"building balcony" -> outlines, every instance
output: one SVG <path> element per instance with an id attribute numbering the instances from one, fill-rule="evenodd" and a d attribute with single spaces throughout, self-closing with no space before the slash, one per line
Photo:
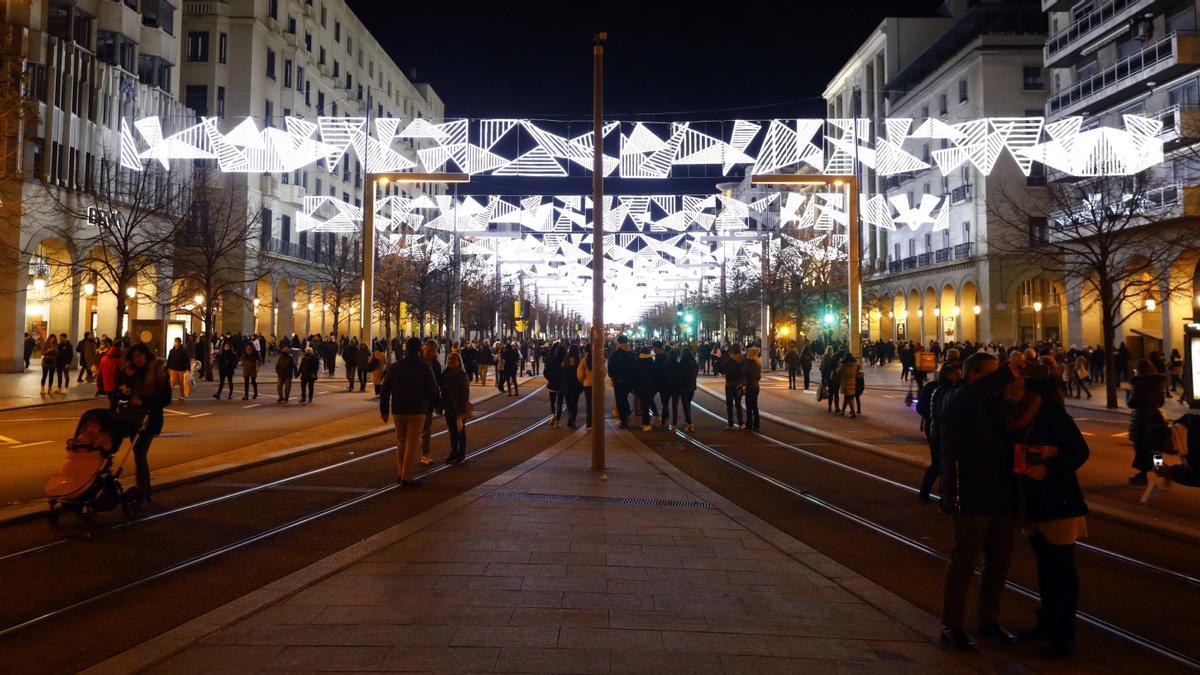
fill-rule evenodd
<path id="1" fill-rule="evenodd" d="M 920 269 L 964 261 L 972 257 L 974 252 L 973 243 L 968 242 L 951 247 L 947 247 L 906 257 L 900 260 L 892 260 L 887 262 L 886 269 L 881 264 L 874 276 L 894 275 Z M 1200 203 L 1200 188 L 1197 188 L 1197 202 Z"/>
<path id="2" fill-rule="evenodd" d="M 1118 217 L 1122 227 L 1136 227 L 1151 222 L 1159 222 L 1200 215 L 1200 186 L 1189 186 L 1181 184 L 1169 184 L 1147 190 L 1141 196 L 1141 207 L 1137 213 L 1145 213 L 1144 219 Z M 1059 212 L 1050 217 L 1050 230 L 1048 235 L 1051 240 L 1059 241 L 1088 232 L 1091 228 L 1085 214 L 1077 214 L 1082 219 L 1072 223 L 1070 214 Z"/>
<path id="3" fill-rule="evenodd" d="M 186 0 L 183 4 L 184 16 L 229 16 L 229 6 L 227 2 L 216 0 Z"/>
<path id="4" fill-rule="evenodd" d="M 918 260 L 917 256 L 910 256 L 905 258 L 904 258 L 902 262 L 904 270 L 910 270 L 918 268 Z"/>
<path id="5" fill-rule="evenodd" d="M 277 180 L 272 174 L 262 174 L 260 177 L 260 181 L 259 190 L 263 197 L 277 197 Z"/>
<path id="6" fill-rule="evenodd" d="M 1070 23 L 1065 29 L 1053 35 L 1048 39 L 1044 48 L 1044 61 L 1046 67 L 1067 67 L 1079 61 L 1084 55 L 1084 49 L 1093 40 L 1122 25 L 1139 12 L 1160 1 L 1158 0 L 1110 0 L 1100 4 Z"/>
<path id="7" fill-rule="evenodd" d="M 902 271 L 902 263 L 899 261 L 890 261 L 888 264 L 888 272 L 893 274 Z"/>
<path id="8" fill-rule="evenodd" d="M 1195 106 L 1187 106 L 1173 105 L 1149 116 L 1162 122 L 1163 127 L 1159 135 L 1166 145 L 1177 142 L 1188 142 L 1200 140 L 1200 109 Z"/>
<path id="9" fill-rule="evenodd" d="M 955 204 L 970 200 L 972 195 L 972 185 L 968 183 L 959 186 L 953 189 L 950 194 L 951 202 Z"/>
<path id="10" fill-rule="evenodd" d="M 1152 80 L 1165 80 L 1200 65 L 1200 36 L 1192 32 L 1180 31 L 1169 35 L 1151 44 L 1142 50 L 1052 96 L 1047 103 L 1048 115 L 1053 119 L 1100 111 L 1129 96 L 1131 90 L 1145 90 L 1145 82 Z"/>
<path id="11" fill-rule="evenodd" d="M 293 48 L 298 48 L 300 44 L 299 38 L 296 33 L 290 33 L 286 32 L 282 34 L 286 43 L 286 44 Z"/>
<path id="12" fill-rule="evenodd" d="M 954 246 L 954 260 L 964 260 L 972 257 L 974 253 L 973 242 L 959 244 Z"/>
<path id="13" fill-rule="evenodd" d="M 1042 13 L 1054 11 L 1066 11 L 1079 0 L 1042 0 Z"/>
<path id="14" fill-rule="evenodd" d="M 949 247 L 940 249 L 935 252 L 934 257 L 935 263 L 944 263 L 948 262 L 952 259 L 953 249 Z"/>

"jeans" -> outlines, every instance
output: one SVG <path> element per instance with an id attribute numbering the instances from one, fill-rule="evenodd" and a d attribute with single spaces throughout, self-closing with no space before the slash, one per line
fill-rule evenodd
<path id="1" fill-rule="evenodd" d="M 65 388 L 69 387 L 70 381 L 70 373 L 69 375 L 70 365 L 66 364 L 67 365 L 60 365 L 57 369 L 58 386 L 61 388 Z"/>
<path id="2" fill-rule="evenodd" d="M 466 450 L 466 437 L 465 424 L 459 429 L 460 421 L 457 416 L 456 412 L 452 409 L 448 408 L 445 412 L 445 418 L 447 425 L 450 442 L 450 452 L 449 459 L 454 460 L 465 460 Z"/>
<path id="3" fill-rule="evenodd" d="M 686 387 L 672 398 L 671 416 L 673 425 L 678 425 L 679 411 L 679 407 L 682 402 L 684 418 L 687 425 L 692 423 L 691 412 L 691 407 L 694 391 Z"/>
<path id="4" fill-rule="evenodd" d="M 652 389 L 646 389 L 638 391 L 638 397 L 642 410 L 642 422 L 643 426 L 647 426 L 651 425 L 653 416 L 662 417 L 658 413 L 655 401 L 656 391 Z"/>
<path id="5" fill-rule="evenodd" d="M 726 384 L 725 389 L 728 426 L 734 426 L 735 422 L 734 413 L 736 409 L 736 423 L 739 427 L 744 423 L 742 401 L 743 394 L 739 385 L 732 385 Z"/>
<path id="6" fill-rule="evenodd" d="M 392 418 L 396 432 L 397 440 L 396 453 L 397 477 L 404 481 L 412 480 L 413 468 L 419 454 L 422 432 L 422 427 L 427 416 L 423 414 L 414 414 L 412 415 L 393 415 Z"/>
<path id="7" fill-rule="evenodd" d="M 1074 544 L 1058 545 L 1051 544 L 1040 532 L 1028 537 L 1037 561 L 1038 586 L 1041 604 L 1038 626 L 1043 628 L 1052 642 L 1059 643 L 1071 641 L 1074 637 L 1074 626 L 1079 594 L 1079 581 L 1074 559 Z"/>
<path id="8" fill-rule="evenodd" d="M 257 375 L 243 375 L 244 385 L 244 398 L 248 397 L 251 387 L 253 387 L 254 396 L 256 399 L 258 394 L 257 385 Z"/>
<path id="9" fill-rule="evenodd" d="M 940 476 L 941 458 L 941 448 L 940 439 L 935 437 L 930 439 L 928 443 L 930 451 L 931 462 L 929 467 L 925 470 L 920 487 L 921 494 L 927 495 L 931 492 L 934 481 Z"/>
<path id="10" fill-rule="evenodd" d="M 432 427 L 433 415 L 432 411 L 426 414 L 422 425 L 420 442 L 421 452 L 421 456 L 430 456 L 431 431 Z"/>
<path id="11" fill-rule="evenodd" d="M 359 391 L 365 391 L 365 387 L 368 374 L 368 371 L 365 369 L 357 369 L 357 376 L 359 384 Z"/>
<path id="12" fill-rule="evenodd" d="M 356 374 L 356 368 L 353 364 L 347 363 L 345 366 L 345 374 L 348 384 L 347 391 L 352 391 Z"/>
<path id="13" fill-rule="evenodd" d="M 230 399 L 232 397 L 234 390 L 234 382 L 233 375 L 230 373 L 219 372 L 219 385 L 215 397 L 219 399 L 222 391 L 225 387 L 226 383 L 228 383 L 229 395 Z"/>
<path id="14" fill-rule="evenodd" d="M 797 374 L 798 368 L 789 365 L 787 370 L 788 378 L 788 383 L 789 389 L 796 389 Z"/>
<path id="15" fill-rule="evenodd" d="M 41 385 L 43 388 L 48 386 L 52 389 L 55 385 L 55 375 L 57 371 L 56 366 L 50 365 L 42 365 L 42 372 Z"/>
<path id="16" fill-rule="evenodd" d="M 946 569 L 944 581 L 942 619 L 943 626 L 953 629 L 965 629 L 965 605 L 967 593 L 974 573 L 977 559 L 982 551 L 984 561 L 978 593 L 977 609 L 978 625 L 994 625 L 999 622 L 1000 602 L 1011 560 L 1013 532 L 1012 519 L 1007 517 L 967 514 L 953 514 L 955 544 Z"/>
<path id="17" fill-rule="evenodd" d="M 631 410 L 629 400 L 629 396 L 632 392 L 633 388 L 631 383 L 624 381 L 614 381 L 613 382 L 614 395 L 616 400 L 616 406 L 619 419 L 621 425 L 626 425 L 631 414 Z"/>
<path id="18" fill-rule="evenodd" d="M 664 424 L 668 422 L 671 409 L 671 403 L 674 398 L 677 398 L 677 394 L 665 390 L 661 390 L 658 392 L 659 400 L 659 408 L 661 420 Z"/>
<path id="19" fill-rule="evenodd" d="M 586 408 L 586 427 L 591 428 L 594 422 L 593 418 L 592 389 L 586 386 L 583 390 Z"/>
<path id="20" fill-rule="evenodd" d="M 557 422 L 560 418 L 565 398 L 565 396 L 561 391 L 550 390 L 549 393 L 550 411 L 552 419 Z"/>
<path id="21" fill-rule="evenodd" d="M 151 496 L 150 468 L 148 462 L 148 453 L 154 437 L 148 433 L 142 433 L 137 436 L 132 448 L 135 462 L 136 482 L 138 489 L 143 500 L 149 500 Z"/>
<path id="22" fill-rule="evenodd" d="M 758 400 L 760 391 L 760 387 L 747 388 L 745 396 L 746 416 L 746 424 L 747 428 L 754 429 L 760 428 L 760 420 L 758 404 Z"/>
<path id="23" fill-rule="evenodd" d="M 313 379 L 306 379 L 302 378 L 300 383 L 301 399 L 303 401 L 307 400 L 312 401 L 314 396 L 315 380 Z"/>
<path id="24" fill-rule="evenodd" d="M 292 380 L 291 376 L 286 378 L 281 378 L 277 383 L 277 391 L 278 399 L 285 400 L 289 400 L 292 386 Z"/>
<path id="25" fill-rule="evenodd" d="M 803 373 L 804 389 L 807 390 L 810 388 L 810 378 L 811 370 L 812 369 L 808 368 L 803 369 Z"/>

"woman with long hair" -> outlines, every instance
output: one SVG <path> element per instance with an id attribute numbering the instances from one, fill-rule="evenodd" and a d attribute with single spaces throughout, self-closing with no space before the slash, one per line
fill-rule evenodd
<path id="1" fill-rule="evenodd" d="M 461 355 L 458 351 L 453 351 L 448 355 L 446 367 L 442 374 L 441 402 L 450 440 L 450 453 L 446 463 L 460 463 L 465 461 L 466 449 L 465 423 L 470 414 L 470 381 L 465 369 Z"/>
<path id="2" fill-rule="evenodd" d="M 58 372 L 58 360 L 59 354 L 57 340 L 55 334 L 50 334 L 42 344 L 41 350 L 42 354 L 42 363 L 41 394 L 53 393 L 55 384 L 55 378 Z"/>

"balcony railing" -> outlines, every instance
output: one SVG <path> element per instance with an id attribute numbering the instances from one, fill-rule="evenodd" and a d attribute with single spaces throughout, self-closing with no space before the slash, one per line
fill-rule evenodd
<path id="1" fill-rule="evenodd" d="M 918 265 L 917 264 L 917 256 L 910 256 L 903 259 L 903 268 L 906 270 L 916 269 Z"/>
<path id="2" fill-rule="evenodd" d="M 264 242 L 263 250 L 270 253 L 308 262 L 319 263 L 326 262 L 329 258 L 329 251 L 319 251 L 309 246 L 307 241 L 304 246 L 296 242 L 288 241 L 276 238 L 272 238 Z"/>
<path id="3" fill-rule="evenodd" d="M 1098 30 L 1104 25 L 1144 0 L 1112 0 L 1073 20 L 1069 27 L 1052 36 L 1047 40 L 1045 52 L 1047 63 L 1051 62 L 1052 58 L 1062 53 L 1071 46 L 1080 42 L 1082 38 Z"/>
<path id="4" fill-rule="evenodd" d="M 1049 113 L 1054 114 L 1064 109 L 1105 93 L 1109 93 L 1141 81 L 1140 75 L 1160 64 L 1168 62 L 1177 57 L 1177 46 L 1181 40 L 1192 40 L 1196 37 L 1192 33 L 1180 31 L 1166 36 L 1142 50 L 1120 61 L 1100 72 L 1077 83 L 1073 86 L 1050 98 L 1048 102 Z"/>
<path id="5" fill-rule="evenodd" d="M 900 260 L 890 260 L 887 265 L 887 273 L 893 274 L 956 261 L 965 260 L 973 256 L 973 243 L 966 243 L 906 257 Z"/>
<path id="6" fill-rule="evenodd" d="M 954 246 L 954 256 L 955 260 L 961 260 L 969 258 L 973 255 L 973 242 L 968 242 Z"/>
<path id="7" fill-rule="evenodd" d="M 899 261 L 889 261 L 888 266 L 888 273 L 896 273 L 902 271 L 902 263 Z"/>
<path id="8" fill-rule="evenodd" d="M 1200 109 L 1195 105 L 1180 105 L 1176 104 L 1146 116 L 1160 121 L 1163 125 L 1159 135 L 1166 141 L 1188 140 L 1200 138 Z"/>
<path id="9" fill-rule="evenodd" d="M 951 260 L 953 249 L 949 247 L 945 248 L 939 249 L 935 252 L 935 263 L 943 263 L 948 262 Z"/>
<path id="10" fill-rule="evenodd" d="M 951 203 L 957 203 L 971 199 L 972 189 L 972 185 L 968 183 L 958 186 L 951 191 Z"/>
<path id="11" fill-rule="evenodd" d="M 916 265 L 919 267 L 924 267 L 930 265 L 932 262 L 932 254 L 928 252 L 919 254 L 918 253 Z"/>
<path id="12" fill-rule="evenodd" d="M 227 2 L 212 0 L 186 0 L 183 7 L 185 15 L 192 16 L 203 16 L 207 15 L 228 16 L 229 10 L 229 6 Z"/>

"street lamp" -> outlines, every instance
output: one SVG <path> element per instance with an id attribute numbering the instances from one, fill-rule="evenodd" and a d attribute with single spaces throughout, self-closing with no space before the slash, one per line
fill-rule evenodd
<path id="1" fill-rule="evenodd" d="M 981 314 L 982 308 L 980 305 L 976 304 L 972 306 L 972 310 L 973 314 L 977 316 Z"/>
<path id="2" fill-rule="evenodd" d="M 135 298 L 137 294 L 137 290 L 135 286 L 131 286 L 126 288 L 126 294 L 130 299 Z"/>
<path id="3" fill-rule="evenodd" d="M 84 294 L 86 296 L 90 296 L 94 295 L 96 291 L 96 287 L 94 283 L 90 282 L 86 282 L 83 286 Z"/>
<path id="4" fill-rule="evenodd" d="M 1145 302 L 1145 307 L 1147 311 L 1152 312 L 1156 310 L 1157 305 L 1157 301 L 1152 298 L 1147 298 Z"/>
<path id="5" fill-rule="evenodd" d="M 195 306 L 202 306 L 204 303 L 205 297 L 202 293 L 198 293 L 193 297 Z"/>
<path id="6" fill-rule="evenodd" d="M 1040 341 L 1041 337 L 1040 332 L 1040 314 L 1043 308 L 1043 304 L 1039 301 L 1035 301 L 1032 306 L 1035 313 L 1035 341 Z"/>

